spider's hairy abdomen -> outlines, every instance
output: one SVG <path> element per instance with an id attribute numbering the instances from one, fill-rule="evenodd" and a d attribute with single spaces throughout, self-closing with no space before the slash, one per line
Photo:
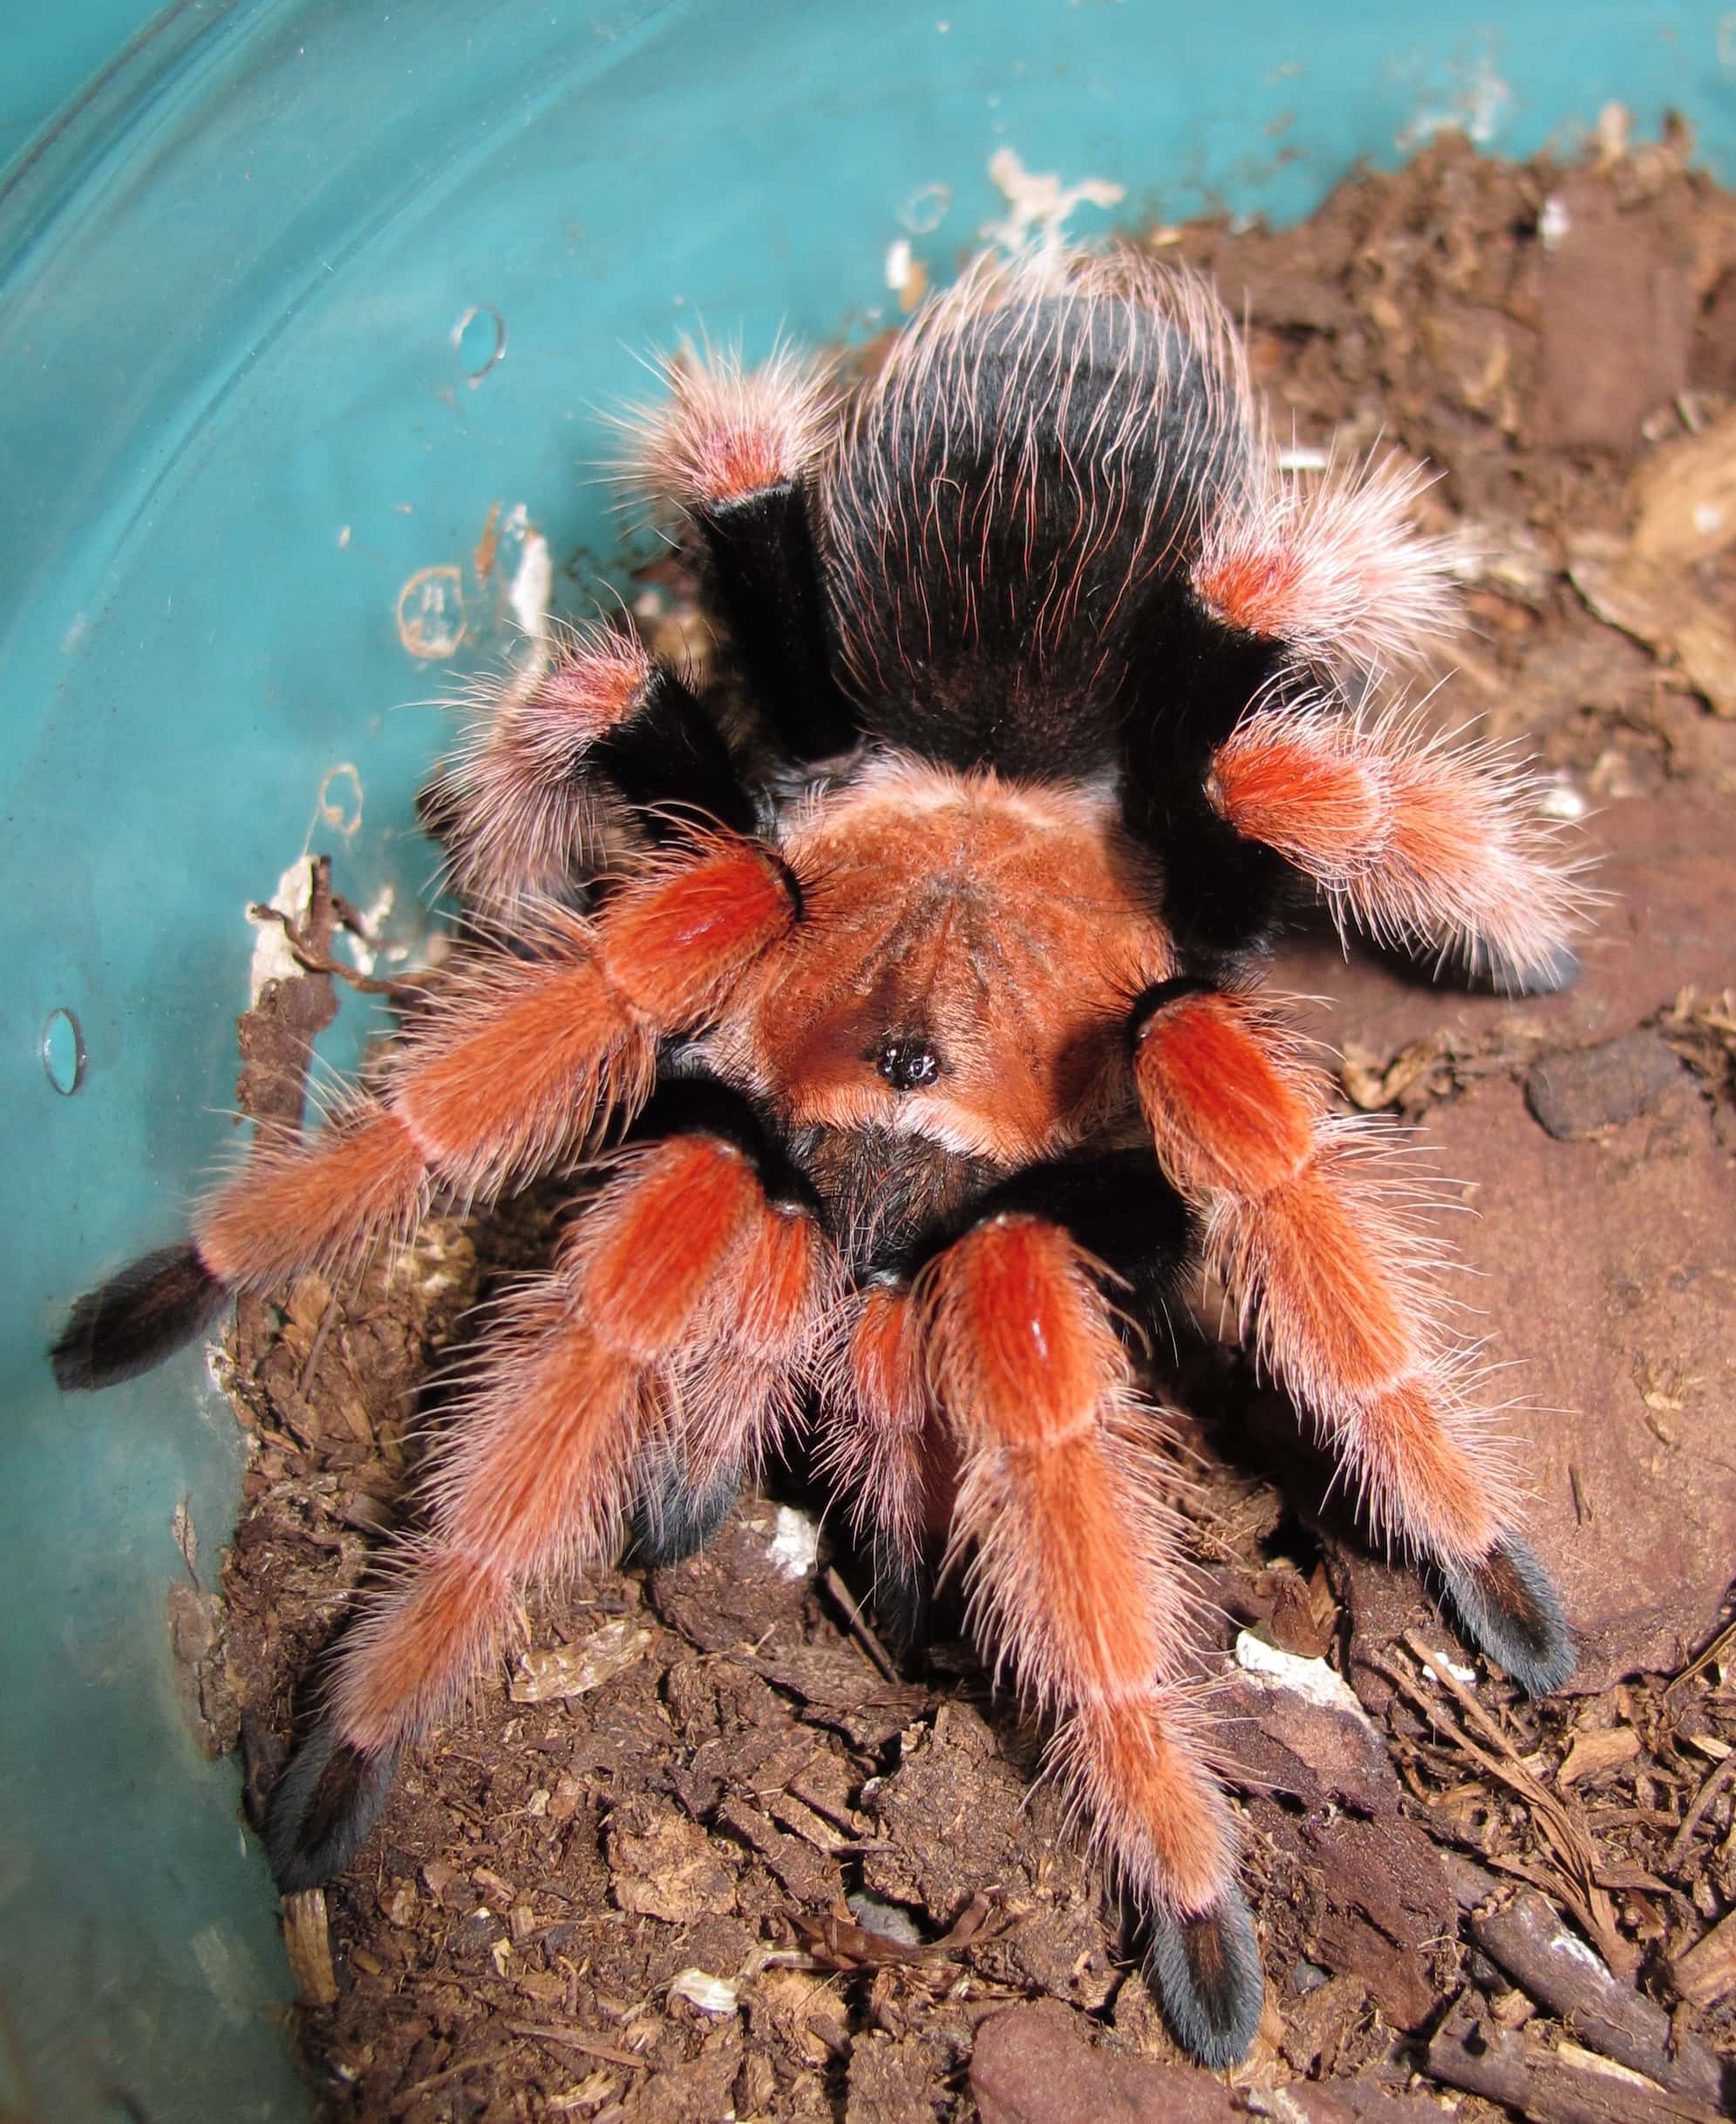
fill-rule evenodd
<path id="1" fill-rule="evenodd" d="M 1244 507 L 1256 482 L 1257 439 L 1238 343 L 1213 294 L 1192 277 L 1099 262 L 1059 287 L 1034 269 L 981 266 L 908 327 L 858 405 L 822 491 L 836 574 L 834 615 L 845 667 L 874 735 L 962 766 L 992 762 L 1006 772 L 1079 773 L 1108 760 L 1127 672 L 1161 606 L 1177 604 L 1210 517 Z"/>

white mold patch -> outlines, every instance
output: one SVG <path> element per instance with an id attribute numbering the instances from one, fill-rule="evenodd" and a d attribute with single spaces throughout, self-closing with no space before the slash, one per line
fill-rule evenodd
<path id="1" fill-rule="evenodd" d="M 249 1007 L 257 1008 L 268 984 L 297 978 L 303 970 L 292 951 L 283 923 L 253 916 L 250 908 L 244 912 L 257 931 L 249 970 Z M 266 903 L 300 929 L 310 912 L 313 889 L 313 858 L 303 855 L 282 874 L 276 890 Z"/>
<path id="2" fill-rule="evenodd" d="M 1396 137 L 1395 146 L 1406 154 L 1425 145 L 1443 132 L 1461 132 L 1478 146 L 1488 146 L 1498 135 L 1512 101 L 1513 91 L 1496 68 L 1493 34 L 1484 31 L 1474 60 L 1453 64 L 1448 70 L 1451 85 L 1447 102 L 1420 107 L 1408 126 Z"/>

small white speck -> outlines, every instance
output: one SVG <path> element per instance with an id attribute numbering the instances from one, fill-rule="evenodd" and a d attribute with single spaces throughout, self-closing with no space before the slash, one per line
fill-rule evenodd
<path id="1" fill-rule="evenodd" d="M 1589 808 L 1586 797 L 1569 781 L 1561 777 L 1547 782 L 1539 792 L 1539 808 L 1545 817 L 1563 821 L 1576 821 L 1584 818 Z"/>
<path id="2" fill-rule="evenodd" d="M 912 248 L 908 239 L 901 237 L 888 246 L 884 264 L 884 278 L 887 288 L 895 293 L 901 292 L 910 278 L 913 263 Z"/>
<path id="3" fill-rule="evenodd" d="M 1545 201 L 1539 215 L 1537 226 L 1539 238 L 1546 250 L 1553 250 L 1557 248 L 1568 234 L 1571 225 L 1569 214 L 1563 202 L 1558 196 L 1551 194 Z"/>
<path id="4" fill-rule="evenodd" d="M 346 524 L 339 528 L 337 539 L 337 542 L 340 550 L 347 548 L 351 543 L 352 534 L 352 526 Z"/>
<path id="5" fill-rule="evenodd" d="M 1432 1679 L 1439 1681 L 1443 1674 L 1465 1685 L 1475 1685 L 1477 1678 L 1474 1669 L 1457 1664 L 1444 1658 L 1439 1660 L 1426 1659 L 1422 1662 L 1423 1671 Z"/>
<path id="6" fill-rule="evenodd" d="M 1324 472 L 1328 469 L 1330 460 L 1326 452 L 1317 447 L 1309 446 L 1298 446 L 1279 452 L 1277 459 L 1278 468 L 1284 472 Z"/>
<path id="7" fill-rule="evenodd" d="M 819 1558 L 819 1524 L 806 1513 L 780 1504 L 777 1509 L 773 1535 L 766 1554 L 781 1576 L 793 1580 L 811 1577 Z"/>
<path id="8" fill-rule="evenodd" d="M 1725 513 L 1722 507 L 1715 503 L 1703 501 L 1695 506 L 1692 514 L 1694 528 L 1702 536 L 1712 537 L 1719 531 L 1725 522 Z"/>

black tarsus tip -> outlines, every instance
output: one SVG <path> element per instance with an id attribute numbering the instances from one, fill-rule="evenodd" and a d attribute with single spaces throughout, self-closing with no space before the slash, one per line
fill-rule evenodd
<path id="1" fill-rule="evenodd" d="M 49 1356 L 57 1383 L 63 1391 L 95 1390 L 135 1377 L 154 1367 L 206 1329 L 221 1311 L 231 1294 L 228 1286 L 210 1272 L 191 1241 L 185 1241 L 146 1256 L 78 1300 Z"/>
<path id="2" fill-rule="evenodd" d="M 626 1562 L 657 1568 L 678 1564 L 699 1552 L 717 1533 L 739 1494 L 741 1481 L 740 1465 L 730 1465 L 703 1488 L 695 1486 L 683 1460 L 666 1451 L 642 1463 L 637 1496 L 633 1508 Z"/>
<path id="3" fill-rule="evenodd" d="M 390 1788 L 397 1753 L 372 1759 L 339 1737 L 331 1722 L 326 1719 L 298 1746 L 271 1795 L 264 1831 L 268 1858 L 280 1893 L 290 1894 L 317 1887 L 344 1870 L 377 1822 Z"/>
<path id="4" fill-rule="evenodd" d="M 1577 1659 L 1572 1633 L 1554 1585 L 1528 1546 L 1516 1536 L 1510 1536 L 1475 1566 L 1440 1568 L 1447 1599 L 1465 1637 L 1509 1674 L 1530 1697 L 1546 1696 L 1560 1687 L 1573 1673 Z"/>
<path id="5" fill-rule="evenodd" d="M 1206 1912 L 1184 1917 L 1160 1912 L 1151 1918 L 1148 1974 L 1176 2039 L 1208 2069 L 1222 2072 L 1242 2060 L 1250 2047 L 1263 2010 L 1263 1981 L 1258 1944 L 1247 1903 L 1233 1886 Z"/>
<path id="6" fill-rule="evenodd" d="M 882 1633 L 903 1656 L 913 1654 L 927 1643 L 930 1635 L 935 1575 L 927 1557 L 913 1560 L 896 1552 L 876 1533 L 870 1548 L 873 1573 L 872 1606 Z"/>

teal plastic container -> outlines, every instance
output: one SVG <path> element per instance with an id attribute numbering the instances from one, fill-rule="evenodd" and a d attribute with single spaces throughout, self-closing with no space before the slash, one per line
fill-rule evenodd
<path id="1" fill-rule="evenodd" d="M 283 2120 L 311 2114 L 280 2030 L 289 1988 L 265 1864 L 239 1825 L 235 1765 L 202 1761 L 177 1710 L 165 1610 L 173 1584 L 214 1585 L 239 1494 L 241 1434 L 198 1353 L 106 1396 L 62 1400 L 42 1354 L 70 1299 L 97 1276 L 180 1230 L 191 1186 L 233 1140 L 234 1027 L 257 936 L 242 912 L 307 845 L 333 853 L 345 895 L 411 936 L 434 858 L 414 828 L 412 795 L 446 726 L 429 698 L 509 648 L 530 527 L 548 540 L 556 610 L 580 616 L 627 573 L 596 460 L 609 451 L 601 409 L 647 386 L 637 353 L 703 327 L 763 353 L 779 330 L 820 342 L 880 329 L 912 263 L 943 281 L 1033 173 L 1085 187 L 1066 224 L 1080 238 L 1214 209 L 1294 219 L 1361 158 L 1388 166 L 1447 123 L 1505 154 L 1572 142 L 1618 96 L 1644 133 L 1678 108 L 1726 178 L 1736 140 L 1736 33 L 1723 0 L 1438 0 L 1424 19 L 1385 0 L 186 0 L 159 16 L 106 0 L 8 24 L 0 106 L 0 677 L 7 829 L 0 851 L 8 1274 L 0 1317 L 0 1555 L 6 1569 L 0 1758 L 0 2105 L 41 2120 Z M 353 1057 L 368 1016 L 351 1000 L 326 1051 Z M 490 523 L 500 551 L 485 582 L 477 548 Z"/>

